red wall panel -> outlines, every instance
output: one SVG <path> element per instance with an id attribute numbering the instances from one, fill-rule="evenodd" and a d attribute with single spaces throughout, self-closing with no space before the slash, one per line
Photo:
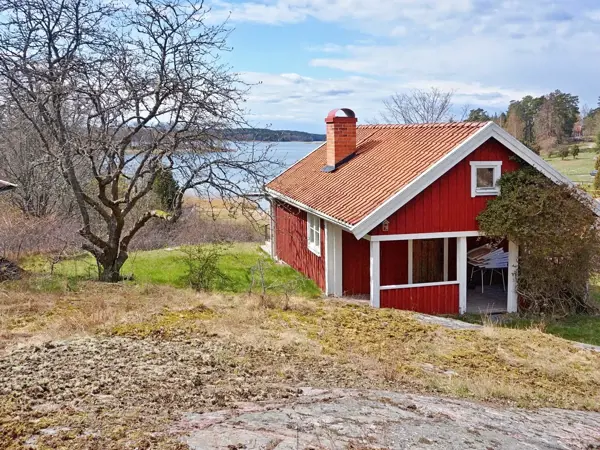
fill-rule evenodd
<path id="1" fill-rule="evenodd" d="M 342 277 L 343 291 L 345 295 L 368 295 L 370 292 L 370 242 L 364 239 L 357 240 L 354 235 L 342 230 L 342 267 L 343 275 Z"/>
<path id="2" fill-rule="evenodd" d="M 492 196 L 485 196 L 471 197 L 471 161 L 502 161 L 502 173 L 518 169 L 519 164 L 511 158 L 513 154 L 505 147 L 494 139 L 490 139 L 436 181 L 394 214 L 389 217 L 389 231 L 383 232 L 380 225 L 369 233 L 374 235 L 461 231 L 470 231 L 479 229 L 476 217 L 485 207 Z"/>
<path id="3" fill-rule="evenodd" d="M 381 286 L 407 284 L 408 282 L 408 241 L 384 241 L 380 243 L 380 282 Z"/>
<path id="4" fill-rule="evenodd" d="M 380 296 L 380 306 L 383 308 L 392 308 L 416 311 L 427 314 L 458 314 L 459 310 L 459 285 L 452 285 L 432 286 L 386 290 L 382 290 Z"/>
<path id="5" fill-rule="evenodd" d="M 307 213 L 289 205 L 277 202 L 275 211 L 276 233 L 276 253 L 278 258 L 316 282 L 321 289 L 325 291 L 325 240 L 324 221 L 321 219 L 321 256 L 318 256 L 307 248 Z"/>

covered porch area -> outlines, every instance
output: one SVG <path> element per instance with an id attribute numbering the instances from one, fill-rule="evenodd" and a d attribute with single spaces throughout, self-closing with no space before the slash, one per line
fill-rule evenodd
<path id="1" fill-rule="evenodd" d="M 373 307 L 405 309 L 431 314 L 462 314 L 466 313 L 487 314 L 517 311 L 516 274 L 518 262 L 518 245 L 509 241 L 493 247 L 476 231 L 459 232 L 370 236 L 370 302 Z"/>

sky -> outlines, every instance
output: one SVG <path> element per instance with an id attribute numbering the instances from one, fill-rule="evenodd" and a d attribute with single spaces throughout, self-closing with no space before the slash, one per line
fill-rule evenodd
<path id="1" fill-rule="evenodd" d="M 269 126 L 274 129 L 293 129 L 320 133 L 324 132 L 324 119 L 330 109 L 348 107 L 355 111 L 360 123 L 377 122 L 383 101 L 393 93 L 434 87 L 454 91 L 456 113 L 465 106 L 499 112 L 505 110 L 511 100 L 517 100 L 526 95 L 541 95 L 557 89 L 580 96 L 581 103 L 596 107 L 600 93 L 600 0 L 248 0 L 209 0 L 210 11 L 209 21 L 219 23 L 226 19 L 233 30 L 228 42 L 234 49 L 223 57 L 244 81 L 252 85 L 247 101 L 248 118 L 254 126 Z"/>

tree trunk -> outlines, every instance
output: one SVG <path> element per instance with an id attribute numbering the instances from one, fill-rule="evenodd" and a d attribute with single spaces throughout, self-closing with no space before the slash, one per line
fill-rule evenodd
<path id="1" fill-rule="evenodd" d="M 122 254 L 117 257 L 111 258 L 107 258 L 102 260 L 98 260 L 99 277 L 99 281 L 106 282 L 110 282 L 114 283 L 122 280 L 121 271 L 123 265 L 127 258 L 127 254 L 123 255 Z"/>

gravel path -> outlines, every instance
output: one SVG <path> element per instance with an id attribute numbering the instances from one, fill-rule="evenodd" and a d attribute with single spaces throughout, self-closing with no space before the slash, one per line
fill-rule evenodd
<path id="1" fill-rule="evenodd" d="M 263 404 L 241 403 L 238 409 L 218 411 L 204 414 L 188 414 L 176 427 L 189 435 L 183 441 L 195 450 L 230 449 L 268 449 L 287 450 L 324 448 L 329 449 L 515 449 L 600 449 L 600 413 L 546 409 L 534 411 L 497 407 L 480 403 L 387 391 L 345 390 L 341 389 L 321 390 L 305 388 L 302 395 L 293 402 Z"/>

